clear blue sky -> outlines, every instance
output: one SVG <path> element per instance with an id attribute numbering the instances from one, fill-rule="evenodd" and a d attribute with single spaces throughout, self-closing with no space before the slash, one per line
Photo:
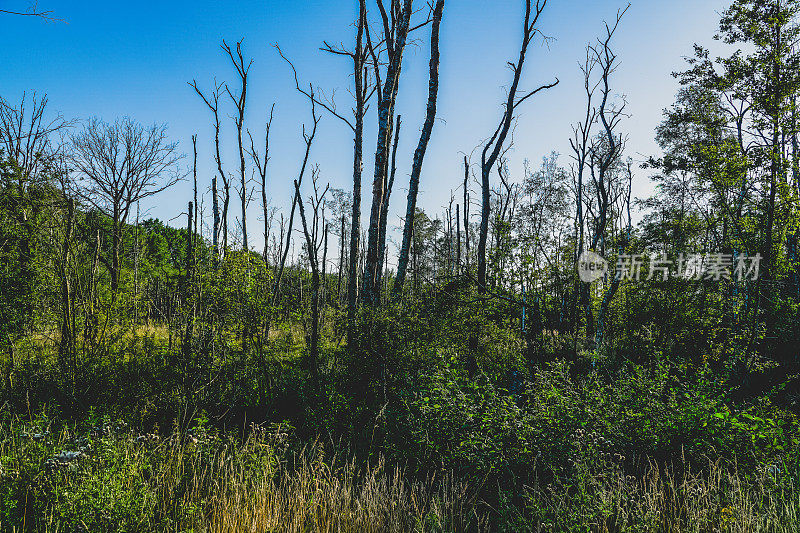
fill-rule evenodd
<path id="1" fill-rule="evenodd" d="M 213 172 L 211 115 L 186 83 L 195 77 L 201 86 L 210 87 L 213 78 L 235 82 L 235 73 L 218 46 L 223 37 L 231 42 L 244 38 L 244 52 L 254 59 L 249 88 L 247 125 L 259 140 L 270 104 L 276 103 L 268 187 L 275 205 L 286 210 L 303 148 L 300 125 L 310 117 L 307 102 L 296 93 L 289 69 L 271 46 L 277 42 L 295 62 L 302 80 L 329 90 L 338 88 L 336 100 L 346 110 L 350 104 L 347 61 L 318 51 L 323 40 L 352 44 L 356 0 L 310 0 L 119 2 L 40 0 L 38 8 L 54 11 L 66 24 L 1 15 L 3 72 L 0 95 L 15 102 L 25 90 L 49 94 L 51 108 L 70 118 L 98 117 L 110 121 L 125 114 L 145 123 L 167 122 L 171 136 L 189 156 L 193 132 L 199 134 L 200 186 L 207 190 Z M 422 176 L 420 204 L 427 212 L 440 212 L 462 180 L 461 153 L 471 151 L 495 126 L 501 112 L 500 104 L 511 75 L 504 63 L 516 56 L 521 32 L 522 0 L 448 0 L 442 28 L 442 56 L 439 116 Z M 629 137 L 628 154 L 638 160 L 659 152 L 652 138 L 663 109 L 672 103 L 677 86 L 669 73 L 683 68 L 683 56 L 691 54 L 693 42 L 710 43 L 726 0 L 635 0 L 621 26 L 615 44 L 622 63 L 613 84 L 618 93 L 627 95 L 632 117 L 622 125 Z M 541 157 L 556 149 L 567 164 L 571 124 L 582 118 L 581 75 L 577 65 L 587 42 L 603 32 L 603 19 L 612 19 L 625 0 L 550 0 L 540 28 L 555 40 L 548 47 L 534 46 L 526 67 L 524 82 L 529 88 L 558 76 L 562 84 L 524 104 L 515 137 L 511 168 L 518 171 L 525 157 L 538 166 Z M 407 53 L 398 111 L 405 122 L 398 155 L 398 181 L 393 195 L 391 224 L 398 228 L 405 208 L 407 177 L 423 117 L 427 91 L 428 29 L 417 33 L 424 42 Z M 325 115 L 310 158 L 321 165 L 323 180 L 346 190 L 351 187 L 352 133 L 336 119 Z M 149 214 L 168 221 L 182 212 L 190 198 L 190 183 L 183 183 L 148 203 Z M 226 101 L 224 129 L 226 166 L 233 172 L 236 161 L 232 106 Z M 368 116 L 363 204 L 369 205 L 375 114 Z M 259 206 L 254 202 L 248 214 L 252 246 L 261 248 Z M 1 9 L 26 10 L 27 0 L 0 0 Z M 648 176 L 640 171 L 635 191 L 642 195 L 648 192 Z M 234 201 L 231 215 L 239 216 Z"/>

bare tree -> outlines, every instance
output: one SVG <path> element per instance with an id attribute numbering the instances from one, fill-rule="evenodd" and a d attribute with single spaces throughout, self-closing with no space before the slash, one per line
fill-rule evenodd
<path id="1" fill-rule="evenodd" d="M 478 277 L 479 291 L 485 292 L 487 284 L 486 251 L 489 224 L 491 191 L 490 184 L 490 173 L 502 152 L 504 144 L 512 126 L 515 111 L 520 104 L 539 92 L 553 87 L 560 83 L 558 79 L 551 83 L 539 87 L 520 96 L 519 87 L 528 48 L 535 37 L 542 34 L 537 25 L 540 17 L 547 4 L 547 0 L 537 0 L 534 6 L 531 0 L 526 0 L 526 6 L 523 29 L 523 37 L 518 58 L 516 64 L 508 63 L 513 72 L 513 80 L 509 89 L 502 118 L 496 130 L 485 144 L 482 152 L 481 169 L 482 204 L 478 248 Z"/>
<path id="2" fill-rule="evenodd" d="M 319 174 L 318 167 L 312 171 L 314 196 L 310 199 L 313 217 L 310 226 L 307 219 L 298 180 L 294 181 L 297 202 L 301 218 L 302 227 L 305 238 L 309 261 L 312 273 L 312 321 L 309 345 L 308 366 L 315 381 L 318 375 L 319 353 L 320 306 L 320 273 L 324 276 L 325 270 L 324 260 L 320 267 L 319 256 L 320 249 L 324 244 L 327 251 L 327 225 L 324 219 L 325 196 L 329 189 L 329 185 L 320 193 L 317 184 Z M 319 236 L 322 229 L 323 235 Z"/>
<path id="3" fill-rule="evenodd" d="M 576 229 L 577 237 L 575 256 L 576 263 L 584 250 L 585 238 L 584 196 L 585 180 L 585 175 L 588 168 L 593 128 L 597 120 L 597 111 L 594 100 L 599 81 L 593 81 L 593 71 L 596 66 L 596 60 L 591 44 L 586 49 L 586 57 L 584 63 L 579 66 L 583 75 L 586 100 L 585 115 L 582 121 L 573 127 L 573 136 L 570 141 L 574 162 L 573 171 L 575 178 Z M 577 307 L 579 303 L 589 325 L 592 321 L 592 312 L 589 302 L 589 295 L 588 286 L 584 285 L 576 277 L 576 287 L 573 314 L 578 320 Z"/>
<path id="4" fill-rule="evenodd" d="M 369 83 L 364 73 L 367 55 L 367 50 L 364 45 L 364 39 L 367 23 L 367 13 L 365 0 L 359 0 L 359 17 L 357 27 L 355 50 L 348 55 L 352 61 L 354 77 L 354 88 L 355 106 L 353 110 L 354 120 L 352 124 L 348 122 L 354 134 L 353 167 L 353 185 L 351 219 L 351 228 L 349 254 L 347 295 L 348 309 L 348 330 L 347 339 L 349 348 L 353 348 L 355 336 L 355 316 L 358 297 L 358 259 L 360 247 L 361 218 L 361 186 L 363 167 L 363 142 L 364 120 L 367 105 L 370 95 Z"/>
<path id="5" fill-rule="evenodd" d="M 383 0 L 376 0 L 383 24 L 382 41 L 387 55 L 385 73 L 381 83 L 380 64 L 375 49 L 370 43 L 369 47 L 373 58 L 373 64 L 378 90 L 378 128 L 376 146 L 371 210 L 369 223 L 362 300 L 371 305 L 378 305 L 379 286 L 376 284 L 380 276 L 378 270 L 381 263 L 379 256 L 381 248 L 380 241 L 380 222 L 389 176 L 389 155 L 394 117 L 395 105 L 398 92 L 403 57 L 410 28 L 410 22 L 413 9 L 413 0 L 403 0 L 402 7 L 399 0 L 391 0 L 389 8 L 391 16 L 388 14 Z"/>
<path id="6" fill-rule="evenodd" d="M 14 106 L 0 96 L 0 152 L 18 168 L 18 186 L 24 190 L 28 181 L 34 180 L 54 166 L 59 155 L 59 147 L 52 145 L 53 134 L 73 125 L 72 121 L 65 121 L 59 113 L 48 119 L 46 113 L 48 102 L 47 94 L 37 99 L 35 92 L 29 100 L 27 93 L 23 93 L 19 106 Z"/>
<path id="7" fill-rule="evenodd" d="M 248 134 L 250 141 L 250 148 L 249 152 L 260 178 L 260 186 L 262 205 L 262 209 L 264 220 L 264 246 L 263 257 L 266 264 L 268 261 L 268 252 L 270 221 L 271 219 L 266 190 L 266 184 L 267 168 L 269 160 L 269 145 L 270 129 L 272 124 L 274 113 L 274 103 L 270 110 L 269 118 L 266 125 L 264 158 L 261 158 L 255 146 L 253 138 L 248 130 Z"/>
<path id="8" fill-rule="evenodd" d="M 223 208 L 222 215 L 223 248 L 227 249 L 227 209 L 229 198 L 229 187 L 227 178 L 223 170 L 220 149 L 220 129 L 219 106 L 219 99 L 221 95 L 222 86 L 215 81 L 214 85 L 214 89 L 210 96 L 206 97 L 203 92 L 199 89 L 195 80 L 188 83 L 201 98 L 209 109 L 212 111 L 214 119 L 215 137 L 215 160 L 219 177 L 222 179 L 224 188 Z M 220 255 L 219 245 L 220 217 L 218 202 L 218 193 L 216 176 L 212 180 L 212 203 L 213 217 L 212 240 L 215 266 Z"/>
<path id="9" fill-rule="evenodd" d="M 398 266 L 394 288 L 395 295 L 402 291 L 405 280 L 413 232 L 414 215 L 416 211 L 416 203 L 422 166 L 436 116 L 439 85 L 439 65 L 440 61 L 439 44 L 440 27 L 444 8 L 444 0 L 437 0 L 432 17 L 432 25 L 430 47 L 429 76 L 429 91 L 426 109 L 426 117 L 414 156 L 407 200 L 407 206 L 402 240 L 399 255 Z"/>
<path id="10" fill-rule="evenodd" d="M 619 103 L 613 102 L 610 80 L 618 65 L 617 56 L 611 47 L 611 42 L 628 7 L 618 11 L 613 25 L 605 24 L 605 36 L 587 47 L 587 58 L 583 68 L 587 98 L 587 108 L 584 121 L 575 128 L 574 138 L 571 142 L 577 167 L 576 199 L 579 205 L 577 211 L 578 247 L 583 245 L 584 221 L 583 207 L 587 208 L 591 220 L 589 248 L 604 255 L 608 238 L 608 224 L 613 217 L 614 204 L 622 198 L 623 208 L 630 216 L 630 194 L 632 175 L 629 167 L 626 175 L 627 184 L 620 184 L 619 176 L 624 174 L 621 168 L 621 156 L 624 146 L 623 136 L 617 131 L 621 120 L 625 117 L 625 97 Z M 580 297 L 587 324 L 587 335 L 594 338 L 594 345 L 598 347 L 603 343 L 605 321 L 609 306 L 620 285 L 620 280 L 615 276 L 604 292 L 596 320 L 594 320 L 588 293 L 588 287 L 581 286 Z M 583 179 L 587 168 L 591 178 L 591 192 L 584 198 Z M 599 80 L 594 83 L 590 80 L 594 69 L 599 70 Z M 592 99 L 598 90 L 600 102 L 596 109 L 592 103 Z M 622 241 L 622 246 L 626 246 L 629 237 L 630 223 L 628 219 L 628 231 Z M 597 136 L 593 137 L 593 127 L 597 123 L 601 130 Z"/>
<path id="11" fill-rule="evenodd" d="M 193 201 L 194 211 L 193 215 L 194 225 L 192 229 L 193 235 L 195 239 L 198 232 L 198 201 L 197 178 L 197 134 L 192 135 L 193 155 L 193 165 L 192 169 L 193 181 Z"/>
<path id="12" fill-rule="evenodd" d="M 397 115 L 396 124 L 393 133 L 394 140 L 392 149 L 390 173 L 388 183 L 384 193 L 383 207 L 381 211 L 381 215 L 379 225 L 379 255 L 378 253 L 379 264 L 376 271 L 378 276 L 376 285 L 381 286 L 381 279 L 385 265 L 388 261 L 386 258 L 388 252 L 386 246 L 386 235 L 388 220 L 388 208 L 390 199 L 394 184 L 396 173 L 396 158 L 401 126 L 402 122 L 401 115 Z"/>
<path id="13" fill-rule="evenodd" d="M 469 209 L 470 205 L 469 186 L 469 182 L 470 166 L 468 156 L 464 155 L 464 172 L 463 189 L 464 211 L 463 215 L 464 219 L 464 225 L 465 265 L 465 272 L 469 274 L 470 266 L 470 243 L 469 220 Z"/>
<path id="14" fill-rule="evenodd" d="M 289 252 L 295 212 L 299 199 L 299 187 L 301 184 L 307 168 L 311 149 L 317 130 L 320 119 L 316 113 L 316 101 L 313 97 L 313 89 L 311 89 L 311 104 L 312 124 L 311 133 L 307 133 L 305 125 L 303 125 L 302 133 L 305 144 L 305 151 L 298 177 L 296 184 L 296 190 L 294 195 L 287 229 L 285 233 L 286 237 L 283 252 L 280 261 L 275 281 L 273 293 L 273 304 L 276 303 L 280 292 L 280 286 L 286 262 Z"/>
<path id="15" fill-rule="evenodd" d="M 593 237 L 591 243 L 591 249 L 597 249 L 598 245 L 604 245 L 605 228 L 609 215 L 609 209 L 612 204 L 610 173 L 613 164 L 617 162 L 623 148 L 622 136 L 616 130 L 624 114 L 626 105 L 624 99 L 620 105 L 615 105 L 609 100 L 611 96 L 610 79 L 618 65 L 617 57 L 610 47 L 611 40 L 625 11 L 618 13 L 615 25 L 610 27 L 606 25 L 606 37 L 599 41 L 599 46 L 590 47 L 601 73 L 600 85 L 601 99 L 597 114 L 602 126 L 601 136 L 590 148 L 590 168 L 597 198 L 597 213 Z"/>
<path id="16" fill-rule="evenodd" d="M 300 85 L 294 65 L 284 56 L 279 47 L 278 51 L 291 67 L 294 75 L 297 90 L 346 124 L 352 131 L 354 135 L 353 166 L 353 193 L 351 211 L 351 225 L 349 254 L 347 296 L 348 308 L 348 346 L 352 348 L 355 336 L 355 320 L 358 297 L 358 281 L 361 232 L 361 187 L 363 168 L 363 152 L 364 118 L 367 108 L 367 103 L 377 89 L 377 79 L 374 90 L 370 86 L 366 66 L 369 55 L 367 13 L 366 0 L 359 0 L 359 13 L 354 50 L 347 50 L 343 45 L 334 46 L 325 41 L 322 50 L 332 54 L 349 58 L 352 62 L 354 85 L 352 92 L 355 102 L 352 121 L 338 112 L 334 102 L 324 102 L 316 99 Z"/>
<path id="17" fill-rule="evenodd" d="M 242 246 L 243 250 L 248 251 L 248 238 L 246 220 L 246 209 L 248 201 L 248 190 L 246 179 L 245 150 L 243 146 L 242 135 L 246 103 L 247 85 L 247 78 L 252 60 L 246 65 L 241 47 L 242 41 L 237 41 L 235 56 L 233 51 L 227 43 L 223 40 L 221 47 L 226 52 L 234 66 L 241 82 L 241 88 L 238 95 L 234 96 L 227 83 L 225 87 L 226 91 L 236 107 L 237 113 L 234 119 L 237 131 L 237 138 L 239 155 L 241 188 L 237 191 L 240 197 L 242 213 L 242 235 L 243 239 Z"/>
<path id="18" fill-rule="evenodd" d="M 82 183 L 79 193 L 85 201 L 112 218 L 112 238 L 111 281 L 112 293 L 116 295 L 119 285 L 122 228 L 128 218 L 133 205 L 174 185 L 181 177 L 178 173 L 177 164 L 182 157 L 176 153 L 177 143 L 167 141 L 166 125 L 154 125 L 145 127 L 129 118 L 118 120 L 112 125 L 93 117 L 72 139 L 73 152 L 71 162 Z"/>

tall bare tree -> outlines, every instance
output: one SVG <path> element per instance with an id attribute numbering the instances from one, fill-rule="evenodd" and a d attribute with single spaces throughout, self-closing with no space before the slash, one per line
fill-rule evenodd
<path id="1" fill-rule="evenodd" d="M 227 248 L 227 208 L 229 197 L 228 193 L 229 189 L 227 178 L 223 170 L 220 149 L 220 129 L 219 106 L 219 99 L 221 95 L 222 86 L 215 81 L 214 85 L 214 89 L 208 97 L 199 89 L 195 80 L 188 83 L 201 98 L 209 109 L 211 110 L 214 118 L 215 140 L 215 160 L 219 177 L 222 179 L 224 187 L 224 194 L 223 205 L 222 218 L 221 222 L 218 203 L 218 193 L 216 177 L 212 178 L 212 203 L 213 217 L 212 240 L 214 251 L 214 260 L 216 265 L 220 252 L 219 243 L 220 222 L 222 224 L 223 240 L 223 248 Z"/>
<path id="2" fill-rule="evenodd" d="M 351 222 L 348 271 L 347 300 L 348 304 L 348 346 L 352 347 L 354 340 L 356 311 L 358 300 L 358 281 L 361 232 L 361 187 L 363 167 L 364 118 L 367 108 L 367 103 L 378 88 L 376 83 L 374 89 L 369 83 L 367 68 L 367 60 L 370 54 L 370 47 L 368 43 L 368 32 L 366 0 L 359 0 L 359 12 L 354 50 L 347 50 L 343 45 L 335 46 L 325 41 L 322 49 L 328 53 L 349 58 L 352 62 L 354 85 L 352 93 L 355 101 L 352 120 L 337 112 L 334 102 L 325 102 L 315 99 L 313 95 L 302 88 L 297 77 L 297 72 L 293 65 L 278 48 L 279 53 L 290 65 L 293 71 L 297 90 L 346 124 L 352 131 L 354 135 L 353 166 L 353 191 L 351 211 Z"/>
<path id="3" fill-rule="evenodd" d="M 127 221 L 133 205 L 170 187 L 181 179 L 176 165 L 182 157 L 177 152 L 177 143 L 168 141 L 166 133 L 166 125 L 154 125 L 145 127 L 129 118 L 118 120 L 112 124 L 93 118 L 88 121 L 81 131 L 72 136 L 73 153 L 71 161 L 81 183 L 79 193 L 83 199 L 112 218 L 111 288 L 114 295 L 118 293 L 120 272 L 120 252 L 123 226 Z"/>
<path id="4" fill-rule="evenodd" d="M 309 134 L 304 124 L 302 133 L 305 144 L 305 151 L 295 188 L 287 229 L 285 233 L 286 237 L 275 281 L 273 293 L 273 304 L 276 303 L 280 292 L 280 287 L 282 278 L 292 241 L 291 237 L 296 209 L 299 199 L 299 186 L 301 186 L 308 164 L 311 149 L 317 130 L 320 119 L 316 112 L 316 100 L 313 96 L 313 89 L 310 89 L 311 99 L 312 126 Z"/>
<path id="5" fill-rule="evenodd" d="M 0 150 L 4 157 L 12 161 L 18 169 L 18 186 L 23 190 L 30 180 L 34 180 L 55 165 L 59 154 L 59 147 L 53 145 L 52 138 L 55 133 L 72 126 L 73 122 L 65 121 L 60 114 L 49 117 L 47 112 L 48 98 L 46 94 L 37 98 L 36 92 L 29 98 L 27 93 L 23 93 L 19 105 L 13 105 L 0 96 Z"/>
<path id="6" fill-rule="evenodd" d="M 197 134 L 192 135 L 193 155 L 193 165 L 192 169 L 193 185 L 193 203 L 194 209 L 193 216 L 194 224 L 192 230 L 194 238 L 196 238 L 198 231 L 198 200 L 197 177 Z"/>
<path id="7" fill-rule="evenodd" d="M 463 210 L 464 224 L 465 265 L 465 272 L 469 274 L 470 268 L 470 243 L 469 212 L 470 202 L 469 185 L 470 167 L 468 155 L 464 155 L 464 169 L 463 192 L 464 208 Z"/>
<path id="8" fill-rule="evenodd" d="M 246 210 L 249 196 L 246 175 L 245 151 L 242 136 L 247 94 L 247 79 L 252 60 L 245 65 L 245 61 L 242 50 L 242 41 L 237 41 L 235 53 L 224 39 L 221 46 L 229 57 L 237 72 L 241 83 L 239 93 L 235 96 L 226 83 L 226 91 L 236 107 L 237 113 L 234 119 L 236 126 L 240 169 L 240 189 L 236 192 L 240 195 L 242 214 L 242 249 L 248 251 L 248 239 L 246 219 Z"/>
<path id="9" fill-rule="evenodd" d="M 491 192 L 490 181 L 490 174 L 498 158 L 502 154 L 505 141 L 511 129 L 516 109 L 525 101 L 539 92 L 553 87 L 560 83 L 558 79 L 521 95 L 519 87 L 528 49 L 534 38 L 541 33 L 537 25 L 546 5 L 548 0 L 536 0 L 535 6 L 531 0 L 526 0 L 522 42 L 516 63 L 509 63 L 513 73 L 513 78 L 504 107 L 504 111 L 499 124 L 489 140 L 484 144 L 481 160 L 481 177 L 482 205 L 477 256 L 478 266 L 478 277 L 479 291 L 485 292 L 487 284 L 486 250 L 489 225 Z"/>
<path id="10" fill-rule="evenodd" d="M 272 124 L 274 113 L 274 103 L 270 110 L 269 118 L 266 125 L 264 157 L 263 160 L 255 147 L 253 138 L 248 130 L 248 134 L 250 141 L 250 148 L 249 152 L 260 178 L 260 188 L 262 204 L 262 211 L 264 219 L 264 247 L 263 256 L 266 264 L 268 261 L 268 255 L 269 235 L 271 215 L 269 211 L 269 204 L 267 196 L 266 180 L 268 163 L 270 158 L 269 153 L 269 149 L 270 129 Z"/>
<path id="11" fill-rule="evenodd" d="M 367 53 L 364 43 L 367 13 L 365 0 L 359 0 L 359 18 L 358 22 L 355 49 L 350 56 L 353 64 L 355 101 L 353 130 L 354 136 L 353 165 L 353 185 L 350 244 L 349 252 L 347 296 L 348 308 L 348 347 L 353 348 L 355 333 L 355 316 L 358 297 L 358 259 L 360 247 L 359 241 L 361 228 L 361 186 L 363 167 L 363 142 L 364 116 L 366 112 L 366 103 L 369 98 L 369 84 L 364 72 L 367 57 Z"/>
<path id="12" fill-rule="evenodd" d="M 599 82 L 593 79 L 593 72 L 597 64 L 593 48 L 590 44 L 586 49 L 586 58 L 580 68 L 583 75 L 586 99 L 585 114 L 581 122 L 573 127 L 573 136 L 570 141 L 574 161 L 573 170 L 575 182 L 576 230 L 577 238 L 575 256 L 576 263 L 584 250 L 585 240 L 584 194 L 586 173 L 588 168 L 589 162 L 593 128 L 597 120 L 597 111 L 594 99 Z M 589 295 L 588 286 L 584 285 L 576 277 L 576 285 L 575 298 L 573 304 L 573 316 L 578 317 L 577 308 L 579 304 L 589 325 L 592 321 L 592 312 L 589 303 Z"/>
<path id="13" fill-rule="evenodd" d="M 389 176 L 389 156 L 396 100 L 398 92 L 403 57 L 410 28 L 410 22 L 413 9 L 413 0 L 395 0 L 391 0 L 388 13 L 383 0 L 377 0 L 383 26 L 382 42 L 386 52 L 385 75 L 380 74 L 381 64 L 371 43 L 369 47 L 371 51 L 378 92 L 378 127 L 374 167 L 372 201 L 368 233 L 362 300 L 371 305 L 377 305 L 380 286 L 376 283 L 380 277 L 378 270 L 381 264 L 379 257 L 381 248 L 380 237 L 380 222 Z"/>
<path id="14" fill-rule="evenodd" d="M 440 60 L 439 45 L 440 28 L 444 6 L 444 0 L 438 0 L 433 11 L 430 49 L 429 74 L 429 91 L 426 112 L 426 117 L 414 156 L 408 194 L 407 205 L 402 241 L 399 256 L 397 273 L 394 288 L 395 294 L 401 293 L 405 280 L 413 231 L 414 215 L 416 211 L 416 203 L 422 166 L 436 116 L 439 85 L 439 64 Z"/>
<path id="15" fill-rule="evenodd" d="M 594 224 L 591 249 L 596 251 L 599 245 L 603 254 L 607 237 L 607 227 L 616 200 L 615 195 L 626 197 L 628 214 L 630 216 L 630 195 L 632 174 L 628 166 L 627 187 L 619 187 L 619 180 L 613 179 L 616 174 L 622 174 L 620 167 L 620 160 L 624 145 L 622 134 L 617 131 L 621 120 L 625 115 L 626 103 L 624 97 L 620 103 L 611 102 L 612 90 L 610 86 L 610 80 L 618 65 L 617 56 L 611 46 L 611 41 L 627 9 L 617 12 L 616 20 L 613 25 L 605 24 L 606 35 L 589 49 L 600 71 L 600 102 L 597 113 L 602 130 L 600 137 L 590 148 L 590 171 L 596 196 Z M 599 347 L 602 343 L 604 335 L 604 327 L 609 305 L 619 287 L 620 279 L 615 275 L 603 296 L 595 325 L 595 346 Z M 626 238 L 622 240 L 625 246 L 630 232 L 630 218 Z"/>

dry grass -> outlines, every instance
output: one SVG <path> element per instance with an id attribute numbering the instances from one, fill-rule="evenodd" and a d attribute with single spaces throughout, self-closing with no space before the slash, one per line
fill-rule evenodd
<path id="1" fill-rule="evenodd" d="M 535 531 L 559 531 L 569 529 L 605 533 L 623 532 L 684 533 L 752 533 L 756 532 L 787 533 L 800 531 L 800 491 L 795 480 L 780 477 L 778 466 L 758 472 L 744 473 L 721 467 L 719 462 L 711 462 L 703 472 L 693 473 L 686 466 L 662 468 L 650 463 L 641 477 L 634 477 L 619 471 L 602 472 L 592 478 L 582 497 L 577 498 L 565 487 L 542 486 L 529 489 L 529 497 L 539 509 L 546 509 L 549 519 L 536 521 Z"/>
<path id="2" fill-rule="evenodd" d="M 153 435 L 139 436 L 126 431 L 96 439 L 84 456 L 67 464 L 48 466 L 46 461 L 66 450 L 77 449 L 75 433 L 61 431 L 44 440 L 18 428 L 9 430 L 0 441 L 0 489 L 17 487 L 17 493 L 28 501 L 17 501 L 19 517 L 5 519 L 0 511 L 0 531 L 188 531 L 216 533 L 229 532 L 333 532 L 482 531 L 484 524 L 476 515 L 476 496 L 469 486 L 447 477 L 421 482 L 408 482 L 400 469 L 387 467 L 382 460 L 371 466 L 359 466 L 354 460 L 326 454 L 321 445 L 310 445 L 297 452 L 288 452 L 287 433 L 256 429 L 242 445 L 200 432 L 177 434 L 162 440 Z"/>
<path id="3" fill-rule="evenodd" d="M 475 526 L 474 504 L 465 485 L 446 480 L 435 490 L 429 484 L 405 482 L 399 469 L 386 470 L 383 464 L 360 470 L 351 462 L 332 467 L 305 454 L 296 469 L 266 473 L 257 480 L 248 480 L 245 472 L 233 470 L 228 473 L 218 495 L 213 498 L 207 531 L 216 533 L 249 531 L 324 532 L 358 532 L 371 533 L 421 531 L 465 531 L 471 520 Z"/>
<path id="4" fill-rule="evenodd" d="M 634 478 L 613 465 L 586 471 L 564 483 L 536 484 L 527 489 L 527 509 L 496 509 L 491 524 L 473 486 L 446 476 L 425 482 L 411 481 L 400 469 L 389 467 L 380 460 L 370 466 L 360 465 L 346 455 L 327 455 L 323 446 L 311 445 L 291 453 L 288 433 L 279 427 L 254 430 L 243 444 L 215 436 L 200 429 L 186 433 L 176 432 L 166 439 L 113 430 L 94 438 L 83 459 L 53 467 L 47 460 L 85 440 L 65 429 L 43 439 L 30 428 L 10 425 L 0 435 L 0 484 L 6 505 L 13 504 L 15 516 L 0 512 L 0 531 L 188 531 L 213 533 L 242 532 L 338 532 L 343 533 L 509 531 L 608 533 L 635 532 L 670 533 L 746 533 L 755 532 L 786 533 L 800 531 L 800 493 L 796 480 L 776 466 L 756 472 L 741 472 L 711 462 L 702 472 L 692 472 L 682 465 L 666 468 L 650 463 Z"/>

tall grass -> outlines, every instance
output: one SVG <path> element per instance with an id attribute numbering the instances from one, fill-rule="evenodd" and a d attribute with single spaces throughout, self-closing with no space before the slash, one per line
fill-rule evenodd
<path id="1" fill-rule="evenodd" d="M 0 529 L 11 531 L 90 531 L 319 532 L 481 531 L 485 523 L 478 515 L 476 497 L 468 485 L 447 476 L 422 482 L 406 480 L 401 469 L 388 467 L 381 459 L 372 465 L 360 465 L 342 455 L 327 455 L 324 447 L 316 443 L 290 452 L 285 433 L 255 429 L 242 444 L 199 431 L 177 432 L 162 440 L 153 435 L 99 431 L 102 435 L 86 443 L 66 429 L 44 438 L 42 429 L 24 431 L 8 426 L 0 443 L 0 487 L 4 502 L 0 512 Z M 81 442 L 86 455 L 71 461 L 57 461 L 60 451 L 79 448 Z"/>
<path id="2" fill-rule="evenodd" d="M 530 487 L 526 489 L 527 516 L 518 515 L 516 524 L 526 524 L 531 531 L 588 531 L 600 533 L 629 532 L 674 533 L 750 533 L 757 532 L 786 533 L 800 531 L 800 494 L 796 476 L 788 475 L 777 467 L 757 472 L 741 472 L 734 468 L 723 467 L 719 461 L 714 461 L 701 471 L 694 472 L 685 464 L 663 467 L 649 461 L 638 476 L 627 475 L 624 471 L 611 467 L 587 477 L 565 482 Z"/>
<path id="3" fill-rule="evenodd" d="M 378 461 L 370 465 L 360 464 L 343 452 L 329 454 L 330 447 L 314 444 L 299 447 L 281 426 L 253 430 L 243 443 L 221 436 L 200 426 L 165 437 L 139 434 L 107 424 L 80 432 L 68 427 L 57 428 L 40 423 L 3 423 L 0 438 L 0 531 L 91 531 L 300 532 L 387 532 L 534 531 L 694 533 L 794 532 L 800 530 L 800 493 L 795 472 L 783 465 L 745 473 L 713 461 L 696 473 L 683 464 L 667 467 L 646 461 L 634 477 L 616 465 L 585 465 L 570 478 L 535 482 L 513 498 L 500 498 L 501 505 L 491 507 L 478 498 L 478 486 L 446 474 L 423 481 L 410 480 L 401 469 Z M 82 450 L 85 455 L 73 460 L 58 460 L 60 452 Z"/>
<path id="4" fill-rule="evenodd" d="M 407 483 L 398 469 L 387 469 L 381 464 L 363 469 L 357 468 L 353 462 L 337 463 L 333 467 L 304 453 L 300 464 L 290 472 L 283 471 L 277 476 L 262 476 L 256 480 L 248 479 L 248 473 L 235 467 L 225 478 L 225 487 L 211 501 L 211 511 L 207 525 L 209 532 L 270 531 L 359 532 L 464 531 L 469 529 L 470 523 L 476 528 L 480 522 L 475 512 L 475 502 L 470 497 L 467 486 L 446 478 L 435 490 L 429 483 Z"/>

